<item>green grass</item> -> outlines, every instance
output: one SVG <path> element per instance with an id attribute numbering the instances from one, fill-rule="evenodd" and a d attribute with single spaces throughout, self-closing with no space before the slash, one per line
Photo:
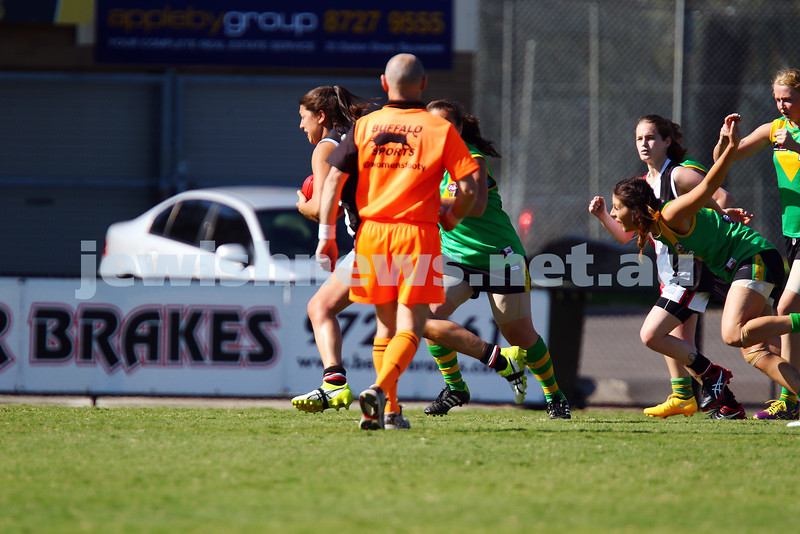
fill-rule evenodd
<path id="1" fill-rule="evenodd" d="M 571 421 L 548 421 L 543 412 L 517 409 L 455 410 L 443 418 L 426 418 L 420 410 L 407 410 L 413 428 L 409 431 L 364 432 L 357 428 L 358 410 L 313 415 L 274 409 L 130 408 L 77 408 L 0 405 L 0 532 L 60 533 L 83 532 L 110 533 L 241 533 L 378 532 L 382 533 L 565 532 L 777 532 L 794 524 L 799 466 L 800 429 L 789 429 L 782 422 L 742 421 L 709 421 L 696 417 L 652 421 L 633 411 L 578 410 Z"/>

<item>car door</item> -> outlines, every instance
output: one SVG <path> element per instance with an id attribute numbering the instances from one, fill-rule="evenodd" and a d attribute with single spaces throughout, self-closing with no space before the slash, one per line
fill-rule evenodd
<path id="1" fill-rule="evenodd" d="M 243 214 L 237 209 L 222 203 L 215 203 L 210 209 L 207 219 L 208 224 L 207 228 L 208 232 L 203 237 L 215 251 L 216 279 L 235 279 L 248 280 L 252 279 L 255 254 L 253 237 Z"/>
<path id="2" fill-rule="evenodd" d="M 208 232 L 208 217 L 213 204 L 210 200 L 190 199 L 176 203 L 170 210 L 166 210 L 155 218 L 150 233 L 152 237 L 148 239 L 139 257 L 140 269 L 143 278 L 176 279 L 187 279 L 196 278 L 198 272 L 207 272 L 207 276 L 213 276 L 214 268 L 214 250 L 202 250 L 201 240 Z"/>
<path id="3" fill-rule="evenodd" d="M 314 257 L 318 241 L 317 224 L 303 217 L 296 209 L 288 208 L 261 209 L 256 215 L 264 236 L 266 248 L 265 260 L 255 266 L 255 276 L 259 279 L 281 282 L 287 281 L 304 283 L 327 279 L 328 274 L 320 269 Z"/>

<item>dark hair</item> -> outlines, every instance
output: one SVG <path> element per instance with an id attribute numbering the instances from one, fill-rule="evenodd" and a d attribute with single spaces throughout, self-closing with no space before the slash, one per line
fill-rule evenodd
<path id="1" fill-rule="evenodd" d="M 656 197 L 651 186 L 641 177 L 636 176 L 623 179 L 616 184 L 613 190 L 614 196 L 632 212 L 633 222 L 637 229 L 638 236 L 637 244 L 642 252 L 648 240 L 647 236 L 660 210 L 661 203 Z"/>
<path id="2" fill-rule="evenodd" d="M 681 146 L 683 135 L 680 125 L 657 114 L 652 114 L 643 116 L 637 121 L 637 125 L 643 122 L 653 124 L 662 139 L 670 138 L 672 142 L 667 146 L 667 156 L 673 161 L 677 163 L 682 163 L 685 159 L 688 150 Z"/>
<path id="3" fill-rule="evenodd" d="M 480 122 L 478 117 L 467 113 L 461 104 L 455 101 L 443 99 L 430 102 L 427 106 L 428 111 L 434 110 L 439 110 L 448 114 L 453 120 L 454 125 L 461 128 L 461 136 L 464 141 L 473 145 L 481 151 L 484 155 L 492 157 L 500 158 L 501 156 L 494 146 L 492 141 L 483 138 L 481 134 L 479 124 Z"/>
<path id="4" fill-rule="evenodd" d="M 332 127 L 340 127 L 349 128 L 371 105 L 362 98 L 357 97 L 341 86 L 322 86 L 311 90 L 299 99 L 298 103 L 313 113 L 324 111 L 332 123 Z"/>

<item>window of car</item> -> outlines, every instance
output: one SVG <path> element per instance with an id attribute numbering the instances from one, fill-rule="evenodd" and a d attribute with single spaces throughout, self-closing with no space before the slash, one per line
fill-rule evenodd
<path id="1" fill-rule="evenodd" d="M 174 240 L 193 245 L 198 246 L 201 236 L 201 230 L 205 230 L 206 217 L 213 202 L 202 200 L 188 200 L 176 204 L 167 218 L 163 233 L 163 236 Z"/>
<path id="2" fill-rule="evenodd" d="M 155 217 L 150 229 L 149 233 L 154 235 L 163 236 L 168 223 L 170 217 L 176 205 L 171 205 L 160 213 Z"/>
<path id="3" fill-rule="evenodd" d="M 211 234 L 206 237 L 214 242 L 216 247 L 226 244 L 234 243 L 242 245 L 246 250 L 251 263 L 252 263 L 254 250 L 252 237 L 244 216 L 236 209 L 223 204 L 216 204 L 214 211 L 213 222 L 211 228 Z"/>
<path id="4" fill-rule="evenodd" d="M 307 219 L 294 209 L 259 210 L 256 215 L 262 228 L 271 255 L 283 255 L 293 259 L 296 255 L 314 256 L 318 241 L 317 223 Z"/>

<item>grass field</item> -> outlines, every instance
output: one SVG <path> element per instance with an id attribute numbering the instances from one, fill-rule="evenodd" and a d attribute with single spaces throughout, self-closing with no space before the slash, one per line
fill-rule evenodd
<path id="1" fill-rule="evenodd" d="M 102 533 L 344 533 L 603 532 L 773 532 L 792 527 L 798 511 L 795 489 L 800 480 L 797 456 L 800 432 L 778 422 L 705 420 L 700 417 L 651 420 L 634 410 L 578 410 L 571 421 L 549 421 L 544 412 L 510 408 L 454 410 L 445 418 L 426 418 L 419 409 L 406 411 L 413 425 L 410 431 L 363 432 L 357 428 L 358 409 L 312 415 L 283 409 L 111 408 L 0 405 L 0 532 L 61 533 L 81 532 Z"/>

